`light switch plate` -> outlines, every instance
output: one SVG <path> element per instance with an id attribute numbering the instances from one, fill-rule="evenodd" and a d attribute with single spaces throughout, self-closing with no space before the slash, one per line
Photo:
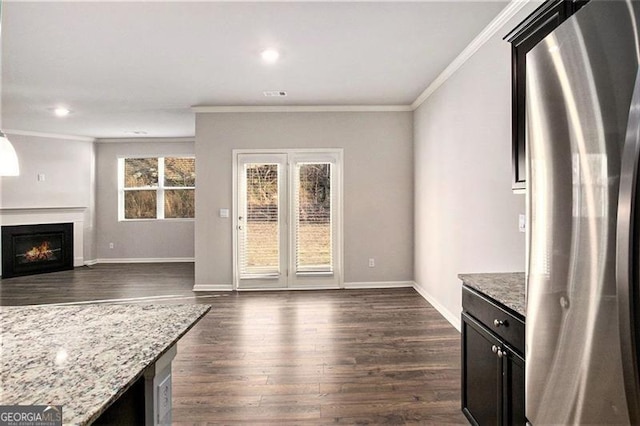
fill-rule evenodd
<path id="1" fill-rule="evenodd" d="M 519 217 L 519 232 L 523 232 L 522 233 L 526 232 L 526 217 L 524 214 L 520 214 Z"/>
<path id="2" fill-rule="evenodd" d="M 223 208 L 219 210 L 219 217 L 224 218 L 228 218 L 229 216 L 229 209 Z"/>

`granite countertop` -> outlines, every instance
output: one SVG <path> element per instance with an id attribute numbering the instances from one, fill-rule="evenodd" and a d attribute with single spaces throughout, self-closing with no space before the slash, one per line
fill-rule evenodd
<path id="1" fill-rule="evenodd" d="M 514 273 L 488 273 L 466 274 L 459 274 L 458 277 L 467 285 L 499 302 L 523 316 L 526 316 L 525 293 L 525 276 L 524 272 L 516 272 Z"/>
<path id="2" fill-rule="evenodd" d="M 156 361 L 201 318 L 209 311 L 210 305 L 119 305 L 104 305 L 19 307 L 0 307 L 0 405 L 63 405 L 63 424 L 86 424 L 93 421 L 132 384 L 138 379 L 145 369 Z"/>

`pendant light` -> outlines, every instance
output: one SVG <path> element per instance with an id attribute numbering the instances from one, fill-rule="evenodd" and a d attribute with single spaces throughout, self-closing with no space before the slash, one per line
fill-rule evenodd
<path id="1" fill-rule="evenodd" d="M 13 146 L 5 134 L 0 130 L 0 176 L 19 176 L 19 164 L 17 154 Z"/>

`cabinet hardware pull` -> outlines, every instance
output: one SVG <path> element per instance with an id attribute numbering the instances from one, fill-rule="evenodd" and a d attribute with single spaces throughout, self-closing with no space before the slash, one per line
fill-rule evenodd
<path id="1" fill-rule="evenodd" d="M 495 327 L 505 326 L 505 328 L 508 324 L 506 320 L 503 321 L 503 320 L 494 319 L 493 323 Z"/>
<path id="2" fill-rule="evenodd" d="M 493 353 L 497 353 L 498 351 L 498 347 L 495 345 L 493 345 L 492 348 L 491 347 Z"/>

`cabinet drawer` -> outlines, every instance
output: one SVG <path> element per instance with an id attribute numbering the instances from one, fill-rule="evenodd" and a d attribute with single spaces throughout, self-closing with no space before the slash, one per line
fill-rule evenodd
<path id="1" fill-rule="evenodd" d="M 522 355 L 524 354 L 525 328 L 523 320 L 517 317 L 500 306 L 493 300 L 478 292 L 466 286 L 463 286 L 462 293 L 462 304 L 464 312 L 473 317 L 483 324 L 491 331 L 504 340 L 505 342 Z"/>

